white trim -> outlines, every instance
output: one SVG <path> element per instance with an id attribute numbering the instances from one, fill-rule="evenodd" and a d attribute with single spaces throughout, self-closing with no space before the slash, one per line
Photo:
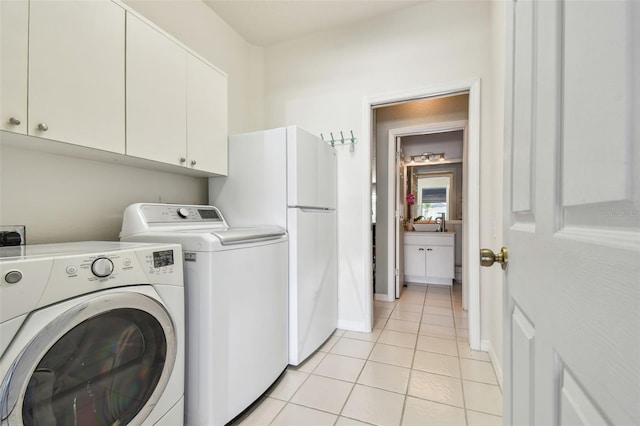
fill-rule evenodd
<path id="1" fill-rule="evenodd" d="M 480 78 L 475 78 L 454 82 L 442 83 L 420 88 L 374 95 L 363 98 L 362 135 L 362 147 L 365 151 L 364 156 L 369 162 L 363 169 L 367 175 L 364 180 L 365 196 L 365 208 L 363 212 L 363 245 L 370 254 L 372 250 L 371 227 L 371 160 L 372 108 L 397 102 L 403 102 L 465 92 L 469 92 L 468 149 L 466 155 L 468 165 L 467 190 L 468 191 L 466 217 L 463 217 L 463 229 L 469 242 L 462 253 L 468 267 L 463 268 L 464 279 L 469 283 L 469 300 L 468 307 L 470 348 L 476 350 L 480 348 L 480 286 L 479 241 L 479 185 L 480 175 L 479 171 L 480 157 L 479 145 L 480 141 Z M 364 322 L 373 323 L 373 297 L 371 269 L 371 262 L 364 262 L 363 299 Z"/>
<path id="2" fill-rule="evenodd" d="M 396 188 L 396 181 L 398 177 L 396 174 L 396 164 L 397 160 L 395 154 L 397 151 L 396 138 L 401 137 L 448 132 L 461 130 L 466 134 L 468 125 L 468 120 L 455 121 L 399 128 L 389 129 L 388 147 L 388 194 L 395 194 Z M 397 253 L 400 249 L 399 244 L 403 244 L 397 237 L 395 227 L 388 227 L 387 247 L 388 283 L 397 283 L 397 278 L 394 268 L 399 268 L 403 265 L 396 265 Z M 395 211 L 401 208 L 398 206 L 399 198 L 389 196 L 387 199 L 387 213 L 389 218 L 393 218 L 396 224 L 398 220 L 395 216 Z M 388 299 L 393 301 L 392 295 L 398 294 L 397 287 L 392 288 L 388 285 Z M 452 284 L 445 282 L 440 281 L 432 283 L 437 284 Z M 463 286 L 463 297 L 465 297 L 465 286 Z M 463 239 L 468 237 L 463 232 Z M 390 176 L 395 176 L 395 179 L 391 179 Z M 394 244 L 390 244 L 393 240 Z M 405 277 L 405 281 L 409 280 Z M 466 135 L 464 138 L 466 142 Z"/>
<path id="3" fill-rule="evenodd" d="M 472 349 L 479 348 L 481 337 L 480 325 L 481 319 L 480 312 L 481 308 L 480 301 L 480 258 L 479 254 L 480 246 L 479 230 L 480 190 L 480 79 L 475 79 L 469 88 L 469 107 L 468 126 L 469 132 L 467 160 L 467 169 L 468 173 L 467 184 L 467 217 L 463 217 L 463 232 L 468 235 L 467 242 L 466 261 L 463 270 L 463 277 L 469 284 L 469 300 L 468 304 L 470 345 Z"/>
<path id="4" fill-rule="evenodd" d="M 390 134 L 393 134 L 393 137 L 402 137 L 416 135 L 440 133 L 460 130 L 464 130 L 468 124 L 468 120 L 460 120 L 456 121 L 444 122 L 439 123 L 416 126 L 392 129 L 389 130 Z M 388 141 L 392 140 L 391 135 Z M 438 162 L 438 164 L 445 163 L 443 162 Z"/>
<path id="5" fill-rule="evenodd" d="M 387 229 L 387 300 L 391 301 L 395 300 L 397 286 L 401 284 L 398 282 L 399 278 L 395 272 L 397 260 L 396 252 L 397 248 L 396 241 L 396 225 L 399 219 L 396 217 L 397 197 L 396 191 L 397 187 L 396 164 L 397 141 L 390 131 L 388 141 L 388 167 L 387 190 L 387 216 L 388 220 Z M 393 221 L 393 226 L 390 225 Z"/>
<path id="6" fill-rule="evenodd" d="M 371 332 L 371 329 L 366 329 L 365 324 L 361 321 L 338 320 L 337 327 L 339 330 L 343 330 L 361 332 L 367 333 Z"/>
<path id="7" fill-rule="evenodd" d="M 503 391 L 503 370 L 496 353 L 494 349 L 490 340 L 481 340 L 481 350 L 487 352 L 494 369 L 499 386 Z"/>
<path id="8" fill-rule="evenodd" d="M 374 296 L 374 300 L 379 301 L 387 302 L 390 301 L 394 301 L 395 299 L 394 297 L 394 300 L 389 300 L 388 297 L 388 293 L 375 293 Z"/>
<path id="9" fill-rule="evenodd" d="M 363 321 L 362 327 L 364 332 L 372 332 L 374 319 L 373 314 L 373 272 L 372 263 L 370 257 L 373 250 L 372 231 L 372 198 L 371 200 L 372 186 L 371 151 L 371 130 L 372 125 L 371 116 L 371 105 L 366 97 L 363 101 L 362 115 L 362 140 L 361 149 L 366 163 L 363 168 L 362 184 L 363 204 L 361 223 L 362 223 L 362 245 L 365 249 L 363 255 L 365 260 L 363 263 L 363 276 L 361 281 L 364 288 L 361 288 L 362 293 L 361 306 L 363 314 Z"/>
<path id="10" fill-rule="evenodd" d="M 401 193 L 401 186 L 406 180 L 406 167 L 402 166 L 399 156 L 401 152 L 401 139 L 397 138 L 392 141 L 395 153 L 394 157 L 395 159 L 393 171 L 395 185 L 394 186 L 395 209 L 394 214 L 394 268 L 394 296 L 400 298 L 404 282 L 404 266 L 402 263 L 404 256 L 402 242 L 404 231 L 402 228 L 401 217 L 406 216 L 406 214 L 399 204 L 399 198 Z M 404 174 L 404 180 L 400 178 L 400 174 Z M 403 215 L 400 214 L 402 211 Z"/>

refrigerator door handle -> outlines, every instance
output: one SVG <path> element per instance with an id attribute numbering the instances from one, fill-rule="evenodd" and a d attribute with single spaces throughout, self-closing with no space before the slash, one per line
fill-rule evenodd
<path id="1" fill-rule="evenodd" d="M 336 210 L 334 208 L 322 207 L 306 206 L 298 205 L 290 205 L 287 207 L 292 208 L 296 208 L 301 210 L 304 212 L 332 212 Z"/>

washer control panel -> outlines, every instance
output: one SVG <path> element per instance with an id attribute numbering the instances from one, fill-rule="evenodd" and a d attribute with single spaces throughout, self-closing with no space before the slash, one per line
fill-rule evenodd
<path id="1" fill-rule="evenodd" d="M 89 255 L 78 257 L 73 257 L 65 260 L 61 259 L 56 260 L 56 264 L 64 263 L 64 270 L 65 274 L 68 279 L 92 282 L 98 281 L 117 280 L 124 271 L 133 269 L 131 265 L 130 255 L 122 254 L 105 254 Z"/>
<path id="2" fill-rule="evenodd" d="M 178 244 L 166 243 L 80 242 L 43 245 L 25 245 L 20 252 L 16 250 L 0 252 L 0 308 L 3 318 L 12 318 L 35 309 L 60 301 L 110 288 L 146 285 L 158 285 L 183 286 L 182 247 Z"/>
<path id="3" fill-rule="evenodd" d="M 146 223 L 160 223 L 171 224 L 189 222 L 206 223 L 208 227 L 212 223 L 226 224 L 219 210 L 213 206 L 172 205 L 160 204 L 143 204 L 141 208 L 142 215 Z"/>
<path id="4" fill-rule="evenodd" d="M 91 282 L 98 281 L 117 280 L 141 272 L 152 276 L 160 274 L 173 274 L 175 270 L 176 255 L 173 249 L 151 251 L 141 256 L 133 256 L 129 253 L 117 254 L 93 255 L 72 259 L 67 262 L 64 269 L 66 278 L 84 280 Z M 141 257 L 141 259 L 136 259 L 136 257 Z"/>
<path id="5" fill-rule="evenodd" d="M 128 206 L 124 212 L 120 237 L 121 241 L 138 240 L 132 236 L 160 230 L 164 232 L 182 231 L 208 229 L 225 229 L 229 227 L 223 215 L 217 207 L 208 205 L 163 204 L 159 203 L 136 203 Z"/>

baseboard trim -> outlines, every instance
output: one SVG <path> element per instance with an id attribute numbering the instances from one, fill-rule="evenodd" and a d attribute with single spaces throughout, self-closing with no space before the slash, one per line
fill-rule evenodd
<path id="1" fill-rule="evenodd" d="M 375 293 L 374 296 L 374 300 L 378 301 L 382 301 L 387 302 L 389 301 L 388 295 L 385 293 Z"/>
<path id="2" fill-rule="evenodd" d="M 487 352 L 488 352 L 489 357 L 494 369 L 498 383 L 501 389 L 503 389 L 503 372 L 502 367 L 498 360 L 497 356 L 490 340 L 481 340 L 481 350 Z"/>
<path id="3" fill-rule="evenodd" d="M 365 327 L 365 324 L 361 321 L 351 321 L 339 320 L 337 325 L 338 329 L 349 331 L 364 332 L 371 332 L 371 327 Z"/>

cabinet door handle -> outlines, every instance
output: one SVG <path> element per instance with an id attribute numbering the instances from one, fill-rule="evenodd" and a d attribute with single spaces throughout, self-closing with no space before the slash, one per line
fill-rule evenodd
<path id="1" fill-rule="evenodd" d="M 185 157 L 181 157 L 180 159 L 180 163 L 184 163 L 186 162 L 186 158 Z"/>
<path id="2" fill-rule="evenodd" d="M 195 166 L 196 164 L 196 160 L 192 160 L 191 162 L 191 166 Z"/>
<path id="3" fill-rule="evenodd" d="M 9 119 L 9 123 L 13 125 L 20 125 L 21 123 L 22 122 L 18 119 L 14 117 L 10 117 Z"/>
<path id="4" fill-rule="evenodd" d="M 48 126 L 44 123 L 39 123 L 37 127 L 38 129 L 38 130 L 42 131 L 46 131 L 48 130 Z"/>
<path id="5" fill-rule="evenodd" d="M 419 248 L 419 251 L 423 251 L 426 249 L 422 248 Z"/>
<path id="6" fill-rule="evenodd" d="M 427 251 L 432 251 L 433 249 L 432 248 L 428 248 Z"/>

